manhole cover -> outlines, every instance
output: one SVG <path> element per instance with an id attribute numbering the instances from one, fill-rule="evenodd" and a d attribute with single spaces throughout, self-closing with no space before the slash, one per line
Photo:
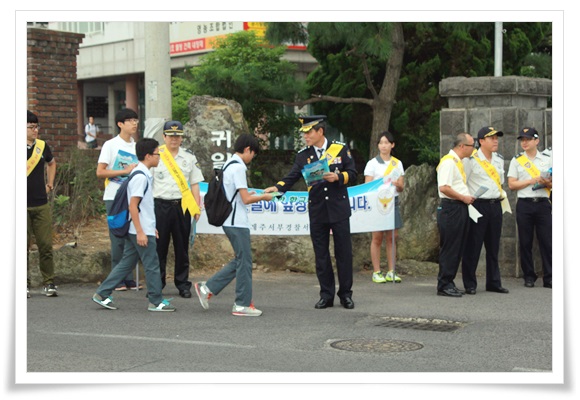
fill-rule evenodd
<path id="1" fill-rule="evenodd" d="M 409 329 L 444 332 L 452 332 L 464 326 L 465 324 L 460 322 L 440 320 L 436 319 L 412 318 L 383 317 L 379 323 L 375 326 L 404 329 Z"/>
<path id="2" fill-rule="evenodd" d="M 372 339 L 350 339 L 346 340 L 341 340 L 330 343 L 331 347 L 336 349 L 357 352 L 388 353 L 393 353 L 413 351 L 423 348 L 423 345 L 415 342 L 396 340 Z"/>

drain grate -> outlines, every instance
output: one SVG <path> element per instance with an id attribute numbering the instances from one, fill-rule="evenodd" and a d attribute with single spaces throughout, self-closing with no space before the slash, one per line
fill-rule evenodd
<path id="1" fill-rule="evenodd" d="M 419 343 L 406 341 L 396 340 L 370 339 L 348 339 L 346 340 L 339 340 L 331 343 L 330 346 L 335 349 L 356 352 L 383 353 L 395 353 L 413 351 L 422 349 L 423 345 Z"/>
<path id="2" fill-rule="evenodd" d="M 375 325 L 377 326 L 401 329 L 409 329 L 442 332 L 453 332 L 463 327 L 466 323 L 452 321 L 448 321 L 435 319 L 413 318 L 382 317 L 380 322 Z"/>

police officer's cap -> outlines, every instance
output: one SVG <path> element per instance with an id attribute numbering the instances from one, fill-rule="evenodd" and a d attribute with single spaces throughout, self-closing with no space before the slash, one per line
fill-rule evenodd
<path id="1" fill-rule="evenodd" d="M 299 120 L 302 125 L 301 129 L 300 127 L 300 132 L 307 132 L 314 128 L 320 123 L 324 121 L 327 117 L 326 115 L 311 115 L 313 116 L 308 116 L 300 117 Z"/>
<path id="2" fill-rule="evenodd" d="M 536 139 L 540 138 L 539 137 L 538 133 L 535 128 L 531 127 L 524 127 L 520 132 L 517 138 L 518 140 L 522 138 Z"/>
<path id="3" fill-rule="evenodd" d="M 496 130 L 492 127 L 488 126 L 489 127 L 484 127 L 479 130 L 478 135 L 478 139 L 482 139 L 496 135 L 499 137 L 503 136 L 505 134 L 501 131 Z"/>
<path id="4" fill-rule="evenodd" d="M 172 136 L 182 136 L 184 135 L 183 130 L 183 126 L 181 122 L 177 121 L 169 121 L 164 124 L 164 129 L 163 131 L 165 135 Z"/>

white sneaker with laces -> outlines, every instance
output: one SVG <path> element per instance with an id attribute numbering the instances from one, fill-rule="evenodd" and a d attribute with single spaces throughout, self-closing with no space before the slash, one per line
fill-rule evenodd
<path id="1" fill-rule="evenodd" d="M 212 292 L 209 289 L 205 284 L 205 282 L 197 282 L 194 286 L 196 293 L 203 308 L 207 310 L 209 307 L 209 300 L 212 296 Z"/>
<path id="2" fill-rule="evenodd" d="M 234 303 L 232 311 L 232 315 L 239 316 L 254 316 L 254 317 L 262 315 L 262 311 L 255 308 L 252 302 L 248 307 L 243 306 L 239 306 Z"/>
<path id="3" fill-rule="evenodd" d="M 168 299 L 164 299 L 156 306 L 152 304 L 149 304 L 148 311 L 157 312 L 172 312 L 176 310 L 175 306 L 171 305 Z"/>

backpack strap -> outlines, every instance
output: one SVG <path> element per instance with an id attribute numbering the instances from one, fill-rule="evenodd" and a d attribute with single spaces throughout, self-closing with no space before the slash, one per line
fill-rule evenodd
<path id="1" fill-rule="evenodd" d="M 239 163 L 238 161 L 234 160 L 222 167 L 222 172 L 226 172 L 225 171 L 230 165 L 235 163 Z M 237 207 L 237 203 L 234 205 L 231 222 L 229 223 L 233 224 L 235 217 Z M 239 191 L 237 188 L 231 199 L 229 202 L 232 204 Z M 223 186 L 223 181 L 222 184 Z"/>
<path id="2" fill-rule="evenodd" d="M 140 170 L 138 170 L 133 172 L 129 175 L 128 180 L 132 179 L 135 175 L 140 174 L 146 175 L 144 174 L 146 173 Z M 144 196 L 148 188 L 148 181 L 146 178 L 146 187 L 143 194 Z M 143 198 L 140 199 L 138 206 L 138 210 L 140 213 L 140 209 L 139 206 Z"/>

